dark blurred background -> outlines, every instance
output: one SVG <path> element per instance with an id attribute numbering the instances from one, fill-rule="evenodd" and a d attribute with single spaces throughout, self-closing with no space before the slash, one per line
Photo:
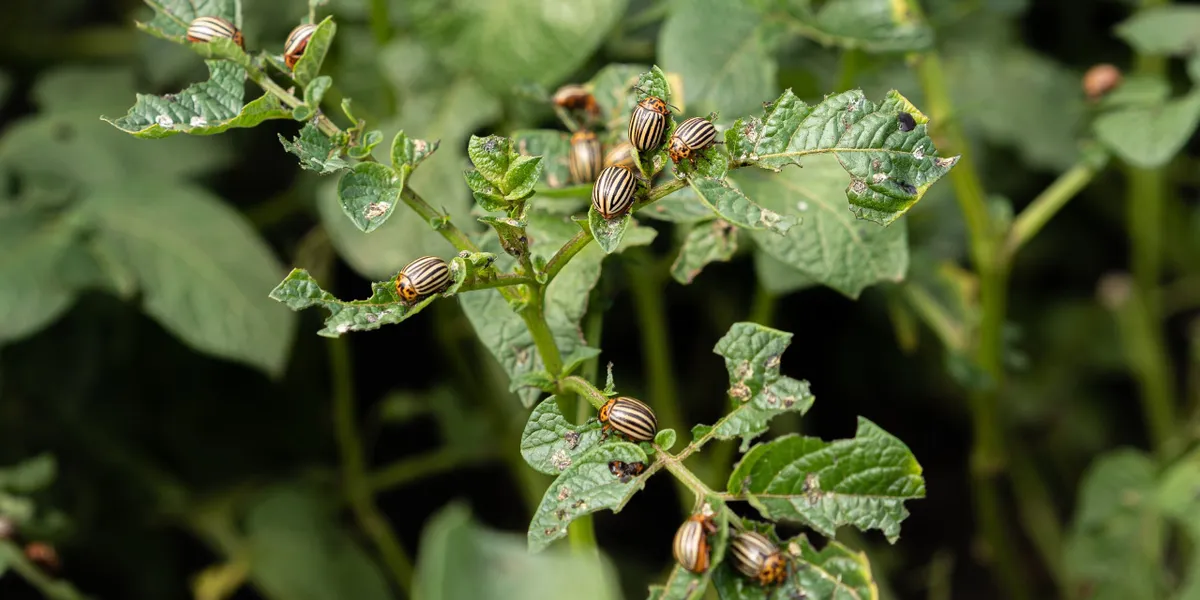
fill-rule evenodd
<path id="1" fill-rule="evenodd" d="M 404 324 L 331 341 L 317 336 L 321 311 L 291 312 L 265 297 L 291 266 L 305 266 L 339 297 L 361 297 L 424 248 L 447 254 L 419 221 L 381 230 L 370 240 L 348 227 L 332 196 L 333 179 L 301 171 L 277 138 L 296 134 L 297 123 L 282 120 L 213 137 L 142 142 L 99 120 L 122 115 L 138 93 L 168 93 L 205 78 L 203 62 L 193 53 L 135 30 L 150 11 L 136 0 L 7 0 L 0 24 L 0 202 L 35 201 L 59 211 L 92 189 L 137 193 L 144 172 L 157 170 L 227 209 L 222 215 L 243 225 L 194 237 L 197 244 L 260 235 L 271 275 L 243 292 L 269 316 L 270 351 L 223 352 L 178 332 L 187 326 L 156 308 L 174 297 L 133 285 L 95 256 L 55 267 L 73 292 L 45 295 L 45 304 L 61 303 L 28 327 L 0 331 L 0 464 L 12 465 L 41 453 L 52 453 L 59 469 L 53 485 L 35 495 L 37 505 L 62 517 L 28 534 L 51 542 L 61 558 L 61 576 L 92 597 L 141 600 L 176 598 L 312 598 L 245 584 L 228 596 L 203 596 L 193 584 L 197 573 L 234 560 L 228 527 L 253 529 L 263 491 L 291 485 L 336 500 L 339 463 L 331 417 L 330 352 L 347 351 L 368 462 L 378 468 L 440 452 L 446 463 L 377 495 L 379 506 L 413 558 L 430 517 L 454 499 L 465 499 L 482 524 L 524 535 L 540 477 L 526 471 L 516 451 L 526 413 L 455 301 L 442 301 Z M 688 287 L 665 276 L 678 240 L 673 223 L 649 221 L 661 234 L 648 250 L 609 258 L 593 303 L 605 308 L 600 366 L 613 361 L 622 391 L 642 398 L 649 386 L 630 272 L 650 273 L 667 317 L 671 367 L 687 424 L 713 422 L 725 409 L 727 380 L 711 347 L 733 322 L 756 318 L 796 336 L 783 361 L 783 373 L 810 381 L 818 402 L 803 421 L 777 421 L 772 432 L 798 431 L 828 439 L 853 436 L 856 415 L 867 417 L 908 444 L 924 468 L 928 498 L 911 502 L 900 542 L 847 531 L 840 540 L 867 551 L 885 598 L 1000 598 L 976 538 L 969 470 L 971 427 L 960 361 L 903 307 L 901 284 L 874 285 L 854 301 L 829 288 L 775 289 L 759 281 L 752 243 L 728 263 L 712 264 Z M 1099 453 L 1122 446 L 1150 446 L 1115 316 L 1096 296 L 1102 277 L 1129 269 L 1123 172 L 1116 163 L 1097 177 L 1021 254 L 1012 273 L 1006 359 L 1010 377 L 1000 402 L 1009 442 L 1035 463 L 1060 523 L 1071 523 L 1083 471 Z M 991 194 L 1018 211 L 1074 162 L 1088 117 L 1079 77 L 1094 63 L 1131 67 L 1132 51 L 1110 32 L 1130 14 L 1132 3 L 1100 0 L 933 0 L 924 2 L 945 59 L 958 116 L 966 128 L 971 152 Z M 458 174 L 467 135 L 562 127 L 547 106 L 517 92 L 471 77 L 470 49 L 436 43 L 472 3 L 333 1 L 318 13 L 335 15 L 340 29 L 323 71 L 374 127 L 443 141 L 416 188 L 463 215 L 469 196 Z M 788 86 L 811 101 L 848 83 L 875 99 L 893 87 L 924 108 L 921 88 L 903 55 L 856 52 L 857 70 L 845 81 L 845 51 L 809 42 L 781 27 L 770 45 L 778 66 L 769 99 Z M 670 539 L 681 518 L 673 486 L 659 476 L 620 513 L 596 515 L 599 543 L 617 569 L 625 598 L 640 598 L 670 565 Z M 607 63 L 655 63 L 662 23 L 691 4 L 634 0 L 627 4 L 589 56 L 543 87 L 588 80 Z M 966 265 L 966 237 L 949 181 L 942 181 L 909 214 L 910 275 L 937 282 L 939 263 Z M 1194 142 L 1168 167 L 1171 203 L 1162 237 L 1168 272 L 1184 276 L 1200 273 L 1200 210 Z M 1195 393 L 1197 296 L 1185 290 L 1164 324 L 1172 381 L 1181 394 Z M 243 30 L 253 46 L 278 45 L 308 9 L 298 0 L 245 0 Z M 1052 575 L 1035 556 L 1027 533 L 1018 534 L 1025 574 L 1037 597 L 1059 597 Z M 357 544 L 375 561 L 375 552 L 346 510 L 330 510 L 320 535 Z M 41 598 L 25 577 L 0 576 L 0 599 Z M 19 278 L 0 281 L 0 311 L 13 298 L 34 292 Z M 0 261 L 27 262 L 0 239 Z M 1183 65 L 1170 66 L 1178 90 L 1189 87 Z"/>

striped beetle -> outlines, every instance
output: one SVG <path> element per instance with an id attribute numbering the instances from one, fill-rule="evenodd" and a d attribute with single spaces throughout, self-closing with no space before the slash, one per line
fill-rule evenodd
<path id="1" fill-rule="evenodd" d="M 406 304 L 411 304 L 423 297 L 445 290 L 451 282 L 451 275 L 447 262 L 439 257 L 431 256 L 424 256 L 413 261 L 404 267 L 397 278 L 396 289 L 399 296 Z"/>
<path id="2" fill-rule="evenodd" d="M 643 462 L 626 463 L 621 461 L 614 460 L 609 463 L 609 471 L 623 483 L 627 483 L 633 478 L 643 473 L 647 465 Z"/>
<path id="3" fill-rule="evenodd" d="M 552 97 L 552 102 L 561 108 L 573 110 L 585 110 L 589 115 L 596 116 L 599 114 L 599 107 L 594 97 L 584 86 L 577 84 L 568 84 L 559 88 Z"/>
<path id="4" fill-rule="evenodd" d="M 678 529 L 673 542 L 673 552 L 678 563 L 687 570 L 696 573 L 703 573 L 708 569 L 710 559 L 707 535 L 717 532 L 717 526 L 710 517 L 702 514 L 693 514 Z"/>
<path id="5" fill-rule="evenodd" d="M 781 550 L 764 535 L 751 531 L 745 531 L 736 535 L 731 542 L 730 549 L 736 569 L 748 578 L 755 579 L 763 586 L 780 583 L 787 578 L 787 561 Z"/>
<path id="6" fill-rule="evenodd" d="M 617 165 L 631 167 L 635 167 L 635 163 L 633 155 L 633 146 L 628 142 L 621 142 L 610 149 L 605 155 L 602 166 L 607 167 Z"/>
<path id="7" fill-rule="evenodd" d="M 628 397 L 616 397 L 607 401 L 599 410 L 599 419 L 603 426 L 605 435 L 614 430 L 635 442 L 652 441 L 657 433 L 657 419 L 650 407 L 638 400 Z"/>
<path id="8" fill-rule="evenodd" d="M 579 184 L 591 183 L 596 179 L 601 169 L 601 156 L 602 146 L 594 133 L 585 130 L 581 130 L 572 135 L 569 157 L 569 167 L 572 178 Z"/>
<path id="9" fill-rule="evenodd" d="M 690 159 L 694 162 L 693 152 L 698 152 L 705 149 L 714 144 L 717 134 L 716 127 L 709 121 L 701 117 L 694 117 L 686 120 L 676 128 L 670 140 L 668 151 L 669 156 L 676 164 L 685 159 Z"/>
<path id="10" fill-rule="evenodd" d="M 313 24 L 302 24 L 293 29 L 286 39 L 284 53 L 284 60 L 289 69 L 294 69 L 295 65 L 303 55 L 313 34 L 317 31 L 318 26 Z"/>
<path id="11" fill-rule="evenodd" d="M 633 204 L 637 186 L 636 177 L 630 167 L 620 166 L 611 166 L 601 171 L 592 192 L 592 204 L 596 211 L 604 218 L 609 220 L 619 217 L 627 212 Z"/>
<path id="12" fill-rule="evenodd" d="M 638 102 L 631 115 L 628 131 L 628 137 L 630 142 L 640 153 L 657 148 L 661 144 L 669 119 L 670 112 L 667 104 L 663 99 L 653 96 L 647 96 Z"/>
<path id="13" fill-rule="evenodd" d="M 186 31 L 186 39 L 191 42 L 198 43 L 206 43 L 218 38 L 228 38 L 244 50 L 244 39 L 241 32 L 230 21 L 217 17 L 199 17 L 191 22 Z"/>

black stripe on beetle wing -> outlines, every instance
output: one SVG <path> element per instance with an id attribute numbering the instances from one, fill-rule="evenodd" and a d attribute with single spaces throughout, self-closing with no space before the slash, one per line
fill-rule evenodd
<path id="1" fill-rule="evenodd" d="M 637 441 L 652 441 L 657 431 L 657 424 L 655 414 L 644 404 L 633 399 L 623 398 L 615 403 L 609 414 L 609 423 L 618 431 Z"/>
<path id="2" fill-rule="evenodd" d="M 631 117 L 628 134 L 630 143 L 641 152 L 655 148 L 660 144 L 667 125 L 667 115 L 659 113 L 639 105 L 634 110 Z"/>
<path id="3" fill-rule="evenodd" d="M 692 150 L 701 150 L 707 147 L 715 140 L 717 132 L 715 126 L 707 120 L 699 117 L 694 117 L 687 120 L 676 129 L 673 135 L 673 139 L 678 139 L 688 148 Z"/>
<path id="4" fill-rule="evenodd" d="M 637 185 L 634 175 L 628 168 L 614 166 L 603 169 L 597 179 L 592 194 L 593 206 L 601 216 L 607 219 L 611 219 L 621 215 L 632 206 Z"/>
<path id="5" fill-rule="evenodd" d="M 579 183 L 588 183 L 596 180 L 601 168 L 601 144 L 595 138 L 576 142 L 572 144 L 569 163 L 569 169 L 573 178 Z"/>
<path id="6" fill-rule="evenodd" d="M 187 37 L 205 42 L 221 37 L 233 39 L 237 33 L 237 29 L 230 23 L 222 19 L 214 17 L 200 17 L 191 22 L 187 30 Z"/>
<path id="7" fill-rule="evenodd" d="M 735 537 L 731 545 L 731 549 L 734 555 L 734 563 L 736 568 L 745 575 L 749 577 L 757 577 L 769 556 L 779 551 L 767 538 L 755 532 L 745 532 Z"/>
<path id="8" fill-rule="evenodd" d="M 702 549 L 703 532 L 700 523 L 690 519 L 682 525 L 677 532 L 674 542 L 674 554 L 679 564 L 687 570 L 695 572 L 700 561 L 699 553 Z"/>
<path id="9" fill-rule="evenodd" d="M 419 295 L 426 295 L 440 291 L 451 280 L 448 266 L 442 259 L 435 257 L 422 257 L 409 264 L 403 271 L 409 282 Z"/>

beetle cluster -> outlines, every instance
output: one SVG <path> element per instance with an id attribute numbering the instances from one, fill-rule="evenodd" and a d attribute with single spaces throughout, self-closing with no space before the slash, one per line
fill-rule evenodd
<path id="1" fill-rule="evenodd" d="M 765 587 L 782 583 L 788 576 L 788 561 L 782 550 L 762 534 L 752 531 L 741 531 L 734 535 L 729 546 L 734 568 L 740 573 Z M 708 570 L 711 560 L 708 536 L 717 532 L 718 528 L 710 515 L 703 512 L 691 515 L 677 530 L 673 543 L 673 553 L 679 565 L 688 571 L 699 574 Z"/>
<path id="2" fill-rule="evenodd" d="M 207 43 L 219 38 L 225 38 L 230 39 L 245 51 L 244 37 L 234 24 L 220 17 L 207 16 L 194 19 L 188 26 L 185 36 L 188 41 L 195 43 Z M 301 24 L 292 30 L 285 41 L 283 57 L 285 63 L 289 69 L 293 69 L 306 50 L 313 34 L 317 31 L 317 26 L 313 24 Z"/>

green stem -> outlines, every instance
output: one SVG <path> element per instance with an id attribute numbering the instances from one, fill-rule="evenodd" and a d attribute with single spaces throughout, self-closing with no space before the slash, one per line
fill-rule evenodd
<path id="1" fill-rule="evenodd" d="M 355 421 L 355 405 L 352 368 L 347 341 L 343 338 L 336 338 L 328 341 L 330 363 L 334 387 L 334 422 L 337 441 L 341 457 L 346 494 L 361 528 L 372 539 L 396 583 L 406 595 L 410 595 L 412 572 L 411 561 L 384 517 L 375 504 L 359 433 Z"/>
<path id="2" fill-rule="evenodd" d="M 963 351 L 967 345 L 967 336 L 963 329 L 962 324 L 957 322 L 941 304 L 924 288 L 914 282 L 908 282 L 902 286 L 902 291 L 909 304 L 921 319 L 934 333 L 946 348 L 957 351 Z"/>
<path id="3" fill-rule="evenodd" d="M 563 362 L 552 331 L 549 327 L 544 315 L 544 307 L 542 298 L 541 289 L 536 289 L 531 295 L 529 303 L 519 312 L 531 335 L 540 356 L 547 371 L 554 377 L 558 377 L 563 372 Z"/>
<path id="4" fill-rule="evenodd" d="M 559 380 L 559 388 L 560 392 L 570 391 L 575 393 L 586 400 L 597 410 L 601 409 L 608 400 L 601 391 L 585 379 L 579 376 L 569 376 Z"/>
<path id="5" fill-rule="evenodd" d="M 835 89 L 839 91 L 845 91 L 853 88 L 861 64 L 865 56 L 864 51 L 852 48 L 844 50 L 841 56 L 841 61 L 838 79 Z"/>
<path id="6" fill-rule="evenodd" d="M 1027 207 L 1015 218 L 1004 245 L 1004 254 L 1005 260 L 1011 261 L 1016 252 L 1037 233 L 1071 199 L 1086 187 L 1106 165 L 1108 157 L 1107 153 L 1095 153 L 1090 156 L 1086 156 L 1048 187 Z"/>
<path id="7" fill-rule="evenodd" d="M 546 285 L 555 278 L 572 258 L 586 247 L 591 242 L 593 238 L 590 231 L 580 231 L 558 250 L 550 259 L 546 264 L 544 270 L 546 281 Z"/>
<path id="8" fill-rule="evenodd" d="M 760 283 L 758 283 L 753 296 L 751 310 L 747 319 L 751 322 L 768 327 L 772 327 L 778 303 L 778 296 L 769 291 Z"/>
<path id="9" fill-rule="evenodd" d="M 1021 447 L 1017 446 L 1010 451 L 1011 458 L 1010 471 L 1013 484 L 1013 493 L 1024 529 L 1058 589 L 1059 598 L 1067 599 L 1073 595 L 1063 559 L 1064 551 L 1062 526 L 1054 509 L 1054 502 L 1035 465 Z"/>
<path id="10" fill-rule="evenodd" d="M 376 44 L 381 46 L 387 43 L 390 39 L 392 34 L 389 13 L 389 0 L 370 0 L 370 25 Z"/>
<path id="11" fill-rule="evenodd" d="M 521 285 L 532 285 L 537 282 L 533 277 L 522 274 L 498 274 L 493 277 L 481 280 L 472 280 L 465 282 L 458 288 L 458 293 L 485 289 L 500 288 Z"/>
<path id="12" fill-rule="evenodd" d="M 455 470 L 461 467 L 492 459 L 494 454 L 490 450 L 470 453 L 448 447 L 444 447 L 423 455 L 398 460 L 371 473 L 368 478 L 371 491 L 376 493 L 393 488 L 403 486 L 426 477 Z"/>
<path id="13" fill-rule="evenodd" d="M 1006 525 L 1001 494 L 1001 481 L 1006 462 L 1003 430 L 998 408 L 998 396 L 1003 387 L 1003 325 L 1005 320 L 1008 268 L 999 252 L 998 238 L 987 207 L 985 191 L 973 161 L 961 124 L 956 118 L 940 57 L 935 50 L 919 55 L 918 69 L 931 119 L 938 127 L 942 145 L 960 152 L 960 159 L 950 175 L 969 235 L 971 258 L 980 279 L 981 320 L 976 349 L 976 364 L 991 376 L 992 382 L 986 389 L 971 391 L 968 396 L 973 428 L 973 444 L 971 466 L 976 519 L 989 550 L 1000 583 L 1010 599 L 1030 598 L 1030 590 L 1022 569 L 1010 528 Z"/>
<path id="14" fill-rule="evenodd" d="M 17 573 L 49 600 L 85 600 L 86 597 L 65 580 L 57 580 L 47 575 L 35 564 L 25 556 L 20 547 L 8 540 L 0 540 L 0 561 Z"/>
<path id="15" fill-rule="evenodd" d="M 1117 309 L 1116 318 L 1121 339 L 1130 368 L 1139 385 L 1142 407 L 1148 435 L 1155 450 L 1164 458 L 1171 453 L 1170 443 L 1173 437 L 1176 420 L 1168 366 L 1170 360 L 1165 350 L 1159 320 L 1153 320 L 1154 310 L 1147 305 L 1149 301 L 1134 279 L 1126 301 Z"/>
<path id="16" fill-rule="evenodd" d="M 432 207 L 419 195 L 409 187 L 405 186 L 400 195 L 401 199 L 424 220 L 430 223 L 439 223 L 434 226 L 435 230 L 458 250 L 474 253 L 479 252 L 479 248 L 460 230 L 450 222 L 448 218 Z"/>
<path id="17" fill-rule="evenodd" d="M 598 556 L 597 546 L 592 515 L 588 514 L 576 519 L 569 525 L 568 536 L 570 546 L 579 553 Z M 597 299 L 593 293 L 589 309 L 583 322 L 584 338 L 589 347 L 600 348 L 604 312 L 595 306 Z M 580 378 L 596 385 L 599 364 L 598 357 L 593 357 L 584 363 L 581 369 Z M 592 415 L 591 403 L 578 399 L 576 403 L 575 423 L 582 424 Z"/>
<path id="18" fill-rule="evenodd" d="M 650 268 L 643 264 L 629 264 L 626 270 L 634 303 L 634 309 L 641 337 L 643 357 L 647 371 L 648 395 L 657 410 L 660 424 L 664 428 L 672 428 L 679 431 L 683 421 L 677 398 L 677 392 L 672 371 L 669 336 L 667 329 L 667 313 L 663 295 L 663 278 L 656 268 Z"/>

